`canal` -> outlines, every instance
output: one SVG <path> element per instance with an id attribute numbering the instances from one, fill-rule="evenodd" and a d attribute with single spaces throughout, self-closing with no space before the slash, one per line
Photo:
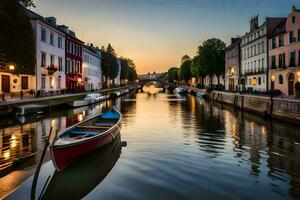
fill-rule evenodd
<path id="1" fill-rule="evenodd" d="M 122 129 L 119 137 L 109 146 L 85 157 L 79 162 L 59 173 L 55 172 L 48 152 L 39 177 L 36 198 L 51 199 L 167 199 L 300 199 L 300 127 L 293 124 L 288 124 L 277 121 L 265 121 L 258 115 L 236 111 L 229 106 L 219 104 L 190 96 L 185 97 L 161 92 L 153 87 L 144 88 L 144 93 L 130 94 L 119 99 L 115 102 L 108 101 L 94 106 L 75 109 L 68 109 L 63 107 L 55 109 L 49 114 L 35 121 L 37 116 L 32 119 L 9 119 L 1 121 L 1 164 L 3 169 L 16 158 L 22 158 L 42 150 L 46 137 L 51 126 L 57 131 L 61 130 L 90 116 L 107 110 L 115 104 L 123 114 Z M 3 174 L 0 180 L 0 196 L 2 197 L 19 185 L 24 182 L 8 199 L 29 199 L 33 173 L 39 158 L 40 153 L 27 158 L 14 168 L 13 172 Z"/>

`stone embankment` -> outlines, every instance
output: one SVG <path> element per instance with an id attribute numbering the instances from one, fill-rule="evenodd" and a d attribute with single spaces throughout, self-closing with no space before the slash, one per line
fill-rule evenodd
<path id="1" fill-rule="evenodd" d="M 89 93 L 81 93 L 77 94 L 70 94 L 54 96 L 26 99 L 17 101 L 1 103 L 0 106 L 0 117 L 1 117 L 14 114 L 15 110 L 15 108 L 22 105 L 33 104 L 37 104 L 46 106 L 50 108 L 56 106 L 68 103 L 77 100 L 82 99 Z M 123 90 L 128 89 L 136 89 L 137 86 L 123 86 L 125 87 L 121 87 L 108 89 L 97 91 L 97 93 L 107 93 L 115 91 Z"/>
<path id="2" fill-rule="evenodd" d="M 214 91 L 207 94 L 208 98 L 215 101 L 231 105 L 238 109 L 254 112 L 260 114 L 267 117 L 267 116 L 294 123 L 300 123 L 300 100 L 293 100 L 281 98 L 252 95 L 248 95 L 235 93 L 224 92 Z"/>

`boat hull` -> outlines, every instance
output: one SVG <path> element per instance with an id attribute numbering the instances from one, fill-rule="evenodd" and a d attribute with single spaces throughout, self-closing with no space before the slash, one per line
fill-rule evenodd
<path id="1" fill-rule="evenodd" d="M 90 140 L 82 141 L 82 142 L 70 145 L 59 147 L 53 146 L 52 145 L 51 150 L 53 161 L 53 162 L 57 170 L 60 171 L 67 167 L 72 163 L 83 156 L 95 150 L 113 142 L 119 133 L 121 127 L 120 123 L 119 125 L 114 127 L 110 132 L 104 135 L 99 135 L 99 137 L 94 138 Z"/>

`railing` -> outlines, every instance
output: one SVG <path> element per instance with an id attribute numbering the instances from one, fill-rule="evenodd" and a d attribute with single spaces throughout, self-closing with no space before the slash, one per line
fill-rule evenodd
<path id="1" fill-rule="evenodd" d="M 259 68 L 261 69 L 256 69 L 252 70 L 254 69 L 246 70 L 245 69 L 244 74 L 247 75 L 262 74 L 266 73 L 266 70 L 263 68 Z"/>
<path id="2" fill-rule="evenodd" d="M 22 100 L 24 98 L 34 98 L 35 96 L 35 92 L 34 90 L 31 90 L 27 91 L 14 92 L 6 93 L 2 93 L 1 96 L 1 100 L 4 102 L 11 100 Z"/>

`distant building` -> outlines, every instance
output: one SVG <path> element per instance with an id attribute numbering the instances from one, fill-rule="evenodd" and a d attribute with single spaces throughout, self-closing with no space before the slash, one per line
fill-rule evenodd
<path id="1" fill-rule="evenodd" d="M 37 96 L 42 96 L 50 94 L 60 94 L 62 90 L 66 89 L 65 80 L 65 33 L 58 29 L 55 17 L 49 17 L 45 18 L 29 10 L 28 11 L 28 15 L 31 21 L 36 41 L 36 86 Z"/>
<path id="2" fill-rule="evenodd" d="M 258 91 L 266 91 L 268 87 L 267 81 L 268 73 L 268 52 L 267 39 L 268 35 L 272 32 L 277 25 L 282 22 L 283 18 L 266 18 L 265 22 L 261 25 L 259 25 L 258 16 L 254 16 L 250 21 L 250 31 L 244 35 L 241 39 L 241 82 L 244 89 Z"/>
<path id="3" fill-rule="evenodd" d="M 66 87 L 67 91 L 72 92 L 83 91 L 84 89 L 84 84 L 82 74 L 82 58 L 83 46 L 84 42 L 77 38 L 75 34 L 75 32 L 71 31 L 67 26 L 63 25 L 58 25 L 59 29 L 63 31 L 65 34 L 65 43 L 66 65 L 66 71 L 65 69 L 66 77 Z"/>
<path id="4" fill-rule="evenodd" d="M 84 45 L 83 48 L 83 72 L 82 76 L 86 92 L 87 91 L 99 90 L 102 89 L 102 78 L 101 59 L 101 53 L 100 49 L 96 48 L 91 44 L 89 45 Z"/>
<path id="5" fill-rule="evenodd" d="M 240 65 L 240 42 L 241 42 L 240 38 L 233 38 L 231 39 L 231 43 L 225 50 L 225 90 L 236 91 L 240 90 L 238 89 L 239 85 Z"/>
<path id="6" fill-rule="evenodd" d="M 146 74 L 144 74 L 138 75 L 138 79 L 141 80 L 155 80 L 163 73 L 156 73 L 155 71 L 151 73 L 149 72 Z"/>
<path id="7" fill-rule="evenodd" d="M 300 81 L 300 10 L 293 7 L 290 14 L 279 24 L 271 34 L 269 38 L 269 80 L 271 90 L 279 90 L 285 95 L 294 95 L 295 91 L 295 85 L 296 81 Z"/>

